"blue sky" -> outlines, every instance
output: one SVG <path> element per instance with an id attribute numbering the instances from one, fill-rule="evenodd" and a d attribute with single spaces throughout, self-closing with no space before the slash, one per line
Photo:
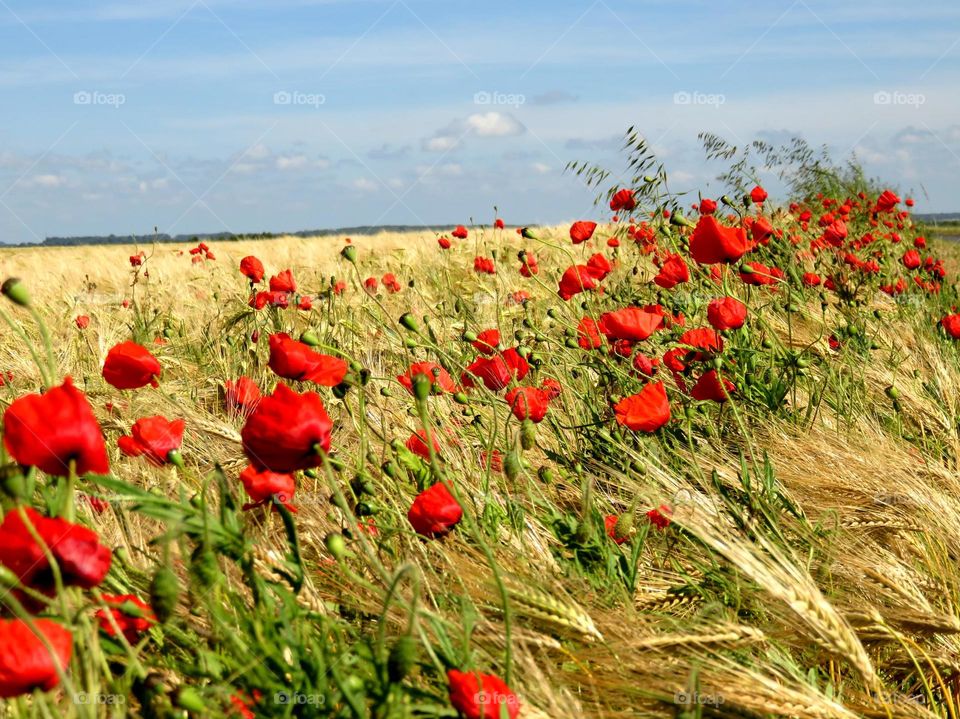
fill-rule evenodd
<path id="1" fill-rule="evenodd" d="M 562 169 L 568 160 L 593 160 L 619 173 L 621 133 L 633 123 L 667 164 L 673 189 L 716 194 L 718 166 L 705 164 L 696 134 L 706 129 L 735 142 L 800 135 L 815 145 L 828 144 L 839 156 L 855 153 L 869 171 L 916 195 L 920 211 L 959 211 L 960 169 L 960 5 L 954 2 L 919 3 L 806 0 L 702 2 L 686 0 L 547 2 L 422 0 L 168 0 L 124 3 L 102 0 L 0 0 L 0 241 L 36 241 L 50 235 L 177 233 L 305 229 L 349 225 L 490 222 L 495 208 L 509 222 L 544 223 L 599 216 L 592 191 Z"/>

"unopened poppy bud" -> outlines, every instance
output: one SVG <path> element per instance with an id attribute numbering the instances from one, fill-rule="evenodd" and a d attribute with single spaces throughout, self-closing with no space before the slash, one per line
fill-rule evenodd
<path id="1" fill-rule="evenodd" d="M 417 660 L 417 646 L 415 641 L 409 634 L 399 638 L 392 647 L 387 661 L 388 677 L 392 683 L 399 683 L 409 674 Z"/>
<path id="2" fill-rule="evenodd" d="M 525 346 L 520 346 L 522 347 L 517 348 L 517 354 L 521 357 L 525 359 L 529 356 L 531 351 L 529 347 Z"/>
<path id="3" fill-rule="evenodd" d="M 547 310 L 547 311 L 546 315 L 552 319 L 557 319 L 558 315 L 558 313 L 556 309 L 552 307 Z"/>
<path id="4" fill-rule="evenodd" d="M 720 198 L 722 204 L 727 205 L 725 206 L 733 207 L 734 205 L 732 199 L 728 197 L 730 196 L 724 195 Z"/>
<path id="5" fill-rule="evenodd" d="M 464 405 L 468 403 L 468 399 L 467 395 L 463 392 L 458 392 L 453 395 L 454 401 L 459 404 Z"/>
<path id="6" fill-rule="evenodd" d="M 184 461 L 181 452 L 178 450 L 171 450 L 167 456 L 167 461 L 171 464 L 181 469 L 185 467 Z"/>
<path id="7" fill-rule="evenodd" d="M 627 512 L 620 515 L 615 524 L 613 534 L 616 539 L 626 539 L 633 535 L 635 530 L 633 512 Z"/>
<path id="8" fill-rule="evenodd" d="M 341 561 L 346 555 L 347 550 L 345 541 L 343 535 L 337 532 L 331 532 L 325 536 L 325 544 L 327 549 L 336 560 Z"/>
<path id="9" fill-rule="evenodd" d="M 899 398 L 900 394 L 899 390 L 895 386 L 891 385 L 884 390 L 886 394 L 891 400 L 896 400 Z"/>
<path id="10" fill-rule="evenodd" d="M 538 477 L 540 481 L 546 484 L 552 483 L 554 479 L 554 474 L 553 470 L 545 466 L 541 466 L 538 471 Z"/>
<path id="11" fill-rule="evenodd" d="M 536 425 L 531 419 L 525 419 L 521 424 L 520 436 L 521 438 L 521 445 L 524 450 L 530 450 L 535 446 L 536 440 Z"/>
<path id="12" fill-rule="evenodd" d="M 18 305 L 26 307 L 31 305 L 30 297 L 25 285 L 17 278 L 8 278 L 0 287 L 0 292 L 13 302 Z"/>
<path id="13" fill-rule="evenodd" d="M 162 333 L 163 337 L 166 339 L 171 339 L 174 335 L 173 331 L 169 328 L 165 328 Z"/>
<path id="14" fill-rule="evenodd" d="M 194 688 L 182 686 L 176 690 L 175 702 L 176 706 L 190 712 L 205 713 L 207 708 L 200 694 Z"/>
<path id="15" fill-rule="evenodd" d="M 526 239 L 535 239 L 533 240 L 539 239 L 533 232 L 530 228 L 524 227 L 521 231 L 521 236 Z"/>
<path id="16" fill-rule="evenodd" d="M 348 261 L 352 263 L 356 263 L 357 252 L 356 247 L 352 245 L 349 245 L 344 247 L 341 251 L 341 256 Z"/>
<path id="17" fill-rule="evenodd" d="M 392 461 L 387 461 L 381 467 L 383 471 L 388 477 L 392 479 L 396 479 L 399 473 L 398 465 Z"/>
<path id="18" fill-rule="evenodd" d="M 424 374 L 416 374 L 411 381 L 413 393 L 417 400 L 421 402 L 426 400 L 430 394 L 432 383 Z"/>
<path id="19" fill-rule="evenodd" d="M 503 469 L 505 474 L 509 480 L 514 481 L 519 475 L 522 468 L 519 455 L 515 450 L 511 450 L 505 457 L 503 461 Z"/>
<path id="20" fill-rule="evenodd" d="M 308 330 L 302 333 L 300 339 L 301 342 L 311 347 L 318 347 L 321 343 L 319 337 L 313 332 Z"/>
<path id="21" fill-rule="evenodd" d="M 670 223 L 675 225 L 687 227 L 694 227 L 695 224 L 683 216 L 683 214 L 679 210 L 675 210 L 677 211 L 672 212 L 670 218 Z"/>
<path id="22" fill-rule="evenodd" d="M 392 392 L 389 386 L 383 386 L 379 391 L 382 397 L 388 397 L 392 396 Z"/>
<path id="23" fill-rule="evenodd" d="M 409 349 L 413 349 L 417 347 L 417 342 L 415 338 L 411 337 L 406 337 L 403 342 L 404 346 Z"/>
<path id="24" fill-rule="evenodd" d="M 415 332 L 419 332 L 419 326 L 415 317 L 410 313 L 405 313 L 398 319 L 401 325 L 410 331 Z"/>
<path id="25" fill-rule="evenodd" d="M 0 565 L 0 587 L 6 589 L 18 587 L 20 583 L 18 576 L 11 570 L 4 565 Z"/>
<path id="26" fill-rule="evenodd" d="M 463 340 L 467 342 L 474 342 L 478 341 L 478 335 L 472 331 L 468 330 L 463 333 Z"/>
<path id="27" fill-rule="evenodd" d="M 341 400 L 345 398 L 349 390 L 350 386 L 348 383 L 345 382 L 340 384 L 333 387 L 332 390 L 334 397 Z"/>
<path id="28" fill-rule="evenodd" d="M 161 623 L 166 622 L 173 614 L 178 603 L 179 595 L 179 582 L 173 571 L 168 566 L 162 566 L 155 572 L 150 585 L 150 603 L 155 615 Z"/>

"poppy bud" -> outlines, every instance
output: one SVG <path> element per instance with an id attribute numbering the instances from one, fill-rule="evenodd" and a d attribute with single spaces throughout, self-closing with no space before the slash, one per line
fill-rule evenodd
<path id="1" fill-rule="evenodd" d="M 175 702 L 176 706 L 190 712 L 205 713 L 207 708 L 200 694 L 194 688 L 182 686 L 176 690 Z"/>
<path id="2" fill-rule="evenodd" d="M 423 402 L 429 397 L 432 385 L 431 381 L 424 374 L 416 374 L 411 381 L 414 395 L 419 402 Z"/>
<path id="3" fill-rule="evenodd" d="M 557 319 L 558 315 L 558 313 L 556 309 L 552 307 L 547 310 L 547 311 L 546 315 L 552 319 Z"/>
<path id="4" fill-rule="evenodd" d="M 534 239 L 534 240 L 538 239 L 535 235 L 530 228 L 524 227 L 521 231 L 521 236 L 526 239 Z"/>
<path id="5" fill-rule="evenodd" d="M 161 623 L 166 622 L 173 614 L 177 606 L 179 595 L 179 582 L 173 571 L 168 566 L 161 566 L 155 573 L 150 584 L 150 603 L 155 615 Z"/>
<path id="6" fill-rule="evenodd" d="M 753 199 L 751 195 L 749 193 L 743 196 L 743 202 L 746 207 L 750 207 L 753 203 Z"/>
<path id="7" fill-rule="evenodd" d="M 383 471 L 388 477 L 392 479 L 396 479 L 399 473 L 399 470 L 396 464 L 392 461 L 387 461 L 381 467 Z"/>
<path id="8" fill-rule="evenodd" d="M 895 386 L 891 385 L 884 390 L 886 394 L 891 400 L 896 400 L 899 398 L 900 394 L 899 390 Z"/>
<path id="9" fill-rule="evenodd" d="M 727 206 L 732 207 L 734 206 L 733 202 L 727 195 L 723 195 L 720 199 L 722 204 L 726 205 Z"/>
<path id="10" fill-rule="evenodd" d="M 670 223 L 680 226 L 689 227 L 695 227 L 695 224 L 683 216 L 679 210 L 675 210 L 677 211 L 672 212 L 670 218 Z"/>
<path id="11" fill-rule="evenodd" d="M 331 532 L 325 536 L 325 544 L 327 549 L 336 560 L 341 561 L 346 555 L 347 550 L 345 541 L 343 535 L 337 532 Z"/>
<path id="12" fill-rule="evenodd" d="M 617 520 L 614 526 L 613 534 L 615 539 L 624 539 L 628 538 L 634 534 L 634 521 L 633 512 L 624 512 Z"/>
<path id="13" fill-rule="evenodd" d="M 529 347 L 523 346 L 517 348 L 517 353 L 521 358 L 525 359 L 529 356 L 531 351 Z"/>
<path id="14" fill-rule="evenodd" d="M 388 657 L 387 667 L 389 680 L 393 683 L 399 683 L 409 674 L 417 660 L 417 646 L 412 636 L 406 635 L 399 638 L 392 647 Z"/>
<path id="15" fill-rule="evenodd" d="M 522 468 L 519 455 L 515 450 L 511 450 L 504 458 L 503 463 L 503 469 L 505 474 L 509 480 L 514 481 L 519 475 Z"/>
<path id="16" fill-rule="evenodd" d="M 403 342 L 404 346 L 409 349 L 413 349 L 417 347 L 417 342 L 415 338 L 410 337 L 406 337 Z"/>
<path id="17" fill-rule="evenodd" d="M 476 333 L 468 330 L 463 333 L 463 340 L 467 342 L 474 342 L 478 341 L 478 337 Z"/>
<path id="18" fill-rule="evenodd" d="M 459 404 L 464 405 L 468 403 L 468 398 L 466 394 L 462 392 L 458 392 L 453 395 L 454 401 Z"/>
<path id="19" fill-rule="evenodd" d="M 536 445 L 536 424 L 530 419 L 525 419 L 521 424 L 521 445 L 524 450 L 530 450 Z"/>
<path id="20" fill-rule="evenodd" d="M 8 278 L 0 287 L 0 292 L 6 296 L 14 303 L 21 306 L 26 307 L 30 306 L 30 297 L 25 285 L 17 278 Z"/>
<path id="21" fill-rule="evenodd" d="M 553 470 L 545 466 L 541 466 L 538 470 L 538 477 L 540 481 L 546 484 L 551 484 L 554 479 L 554 474 Z"/>
<path id="22" fill-rule="evenodd" d="M 341 256 L 348 261 L 352 263 L 356 262 L 357 253 L 356 246 L 348 245 L 343 248 L 341 252 Z"/>
<path id="23" fill-rule="evenodd" d="M 300 338 L 301 342 L 311 347 L 316 347 L 320 345 L 320 340 L 314 332 L 308 330 L 308 331 L 303 332 Z"/>
<path id="24" fill-rule="evenodd" d="M 399 319 L 400 324 L 410 331 L 413 332 L 418 332 L 419 328 L 418 324 L 414 316 L 410 313 L 404 313 Z"/>
<path id="25" fill-rule="evenodd" d="M 171 464 L 183 470 L 185 465 L 182 455 L 179 450 L 175 450 L 170 451 L 167 456 L 167 461 Z"/>

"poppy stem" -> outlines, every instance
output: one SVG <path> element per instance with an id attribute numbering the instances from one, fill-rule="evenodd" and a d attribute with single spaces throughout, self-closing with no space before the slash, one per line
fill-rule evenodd
<path id="1" fill-rule="evenodd" d="M 22 327 L 17 323 L 15 323 L 8 313 L 0 306 L 0 316 L 4 321 L 23 342 L 27 347 L 34 362 L 37 366 L 40 373 L 42 386 L 45 388 L 51 387 L 53 383 L 51 377 L 48 376 L 47 369 L 35 349 L 35 343 L 30 340 Z"/>

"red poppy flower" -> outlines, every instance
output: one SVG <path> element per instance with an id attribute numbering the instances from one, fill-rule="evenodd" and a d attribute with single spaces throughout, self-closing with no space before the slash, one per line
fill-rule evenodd
<path id="1" fill-rule="evenodd" d="M 310 311 L 312 308 L 312 298 L 309 296 L 302 296 L 298 304 L 298 309 L 304 311 Z"/>
<path id="2" fill-rule="evenodd" d="M 803 284 L 809 287 L 815 287 L 821 285 L 821 278 L 816 273 L 808 272 L 803 274 L 802 279 Z"/>
<path id="3" fill-rule="evenodd" d="M 77 586 L 87 589 L 97 586 L 102 582 L 110 569 L 112 557 L 111 550 L 100 544 L 96 533 L 88 528 L 57 518 L 45 518 L 31 508 L 25 508 L 25 513 L 36 534 L 41 538 L 58 566 L 64 586 Z M 14 573 L 23 584 L 45 593 L 52 593 L 56 587 L 51 566 L 41 545 L 37 543 L 17 509 L 8 512 L 0 525 L 0 562 Z"/>
<path id="4" fill-rule="evenodd" d="M 503 458 L 501 452 L 494 450 L 490 452 L 483 451 L 480 456 L 481 464 L 484 469 L 488 469 L 494 472 L 500 472 L 503 468 Z"/>
<path id="5" fill-rule="evenodd" d="M 919 254 L 914 248 L 906 252 L 901 259 L 902 264 L 908 269 L 911 270 L 917 269 L 923 263 Z"/>
<path id="6" fill-rule="evenodd" d="M 244 510 L 270 502 L 274 496 L 290 510 L 293 506 L 289 504 L 293 497 L 296 489 L 295 479 L 292 474 L 274 472 L 267 469 L 258 469 L 255 465 L 250 465 L 242 471 L 239 478 L 252 502 L 250 505 L 245 505 Z"/>
<path id="7" fill-rule="evenodd" d="M 334 295 L 341 295 L 346 288 L 346 281 L 341 280 L 334 283 L 332 290 Z"/>
<path id="8" fill-rule="evenodd" d="M 159 415 L 144 418 L 137 420 L 132 427 L 130 436 L 121 436 L 118 440 L 118 446 L 125 456 L 135 457 L 143 455 L 152 463 L 160 467 L 168 461 L 169 453 L 181 447 L 185 423 L 184 419 L 178 419 L 171 422 Z"/>
<path id="9" fill-rule="evenodd" d="M 602 343 L 598 324 L 592 317 L 585 317 L 578 323 L 577 330 L 577 340 L 580 347 L 585 350 L 590 350 L 599 348 Z"/>
<path id="10" fill-rule="evenodd" d="M 723 379 L 715 369 L 712 369 L 703 374 L 691 390 L 690 394 L 694 399 L 703 401 L 708 400 L 721 403 L 726 401 L 735 387 L 732 383 L 725 379 Z"/>
<path id="11" fill-rule="evenodd" d="M 256 405 L 262 396 L 259 388 L 255 382 L 246 376 L 241 376 L 235 381 L 228 380 L 224 382 L 225 399 L 227 407 L 234 410 L 241 409 L 249 409 Z"/>
<path id="12" fill-rule="evenodd" d="M 521 259 L 521 266 L 519 271 L 522 276 L 528 278 L 533 276 L 539 274 L 539 267 L 535 256 L 531 252 L 523 251 Z"/>
<path id="13" fill-rule="evenodd" d="M 101 597 L 109 609 L 100 609 L 96 614 L 101 630 L 109 636 L 116 636 L 115 623 L 119 628 L 121 633 L 130 644 L 136 643 L 142 634 L 149 630 L 157 621 L 151 606 L 132 594 L 122 595 L 109 595 L 105 594 Z M 109 620 L 112 615 L 113 621 Z"/>
<path id="14" fill-rule="evenodd" d="M 256 257 L 251 255 L 243 258 L 240 263 L 240 273 L 250 279 L 250 283 L 259 283 L 264 278 L 265 270 L 263 263 Z"/>
<path id="15" fill-rule="evenodd" d="M 627 397 L 616 404 L 614 408 L 618 423 L 634 431 L 652 433 L 667 423 L 671 417 L 670 406 L 663 382 L 649 383 L 637 394 Z"/>
<path id="16" fill-rule="evenodd" d="M 343 359 L 315 352 L 307 345 L 291 338 L 285 333 L 276 333 L 269 337 L 270 352 L 269 367 L 279 376 L 286 379 L 301 381 L 311 381 L 323 386 L 334 387 L 342 382 L 348 369 L 348 363 Z"/>
<path id="17" fill-rule="evenodd" d="M 617 536 L 616 527 L 620 518 L 615 514 L 605 516 L 604 521 L 604 527 L 607 534 L 616 544 L 620 545 L 627 541 L 628 537 L 621 537 Z"/>
<path id="18" fill-rule="evenodd" d="M 452 244 L 450 239 L 446 237 L 439 237 L 438 242 L 440 248 L 445 250 L 450 248 Z"/>
<path id="19" fill-rule="evenodd" d="M 610 340 L 628 340 L 632 342 L 645 340 L 664 324 L 664 315 L 648 308 L 630 307 L 602 314 L 601 315 L 598 328 Z"/>
<path id="20" fill-rule="evenodd" d="M 662 264 L 659 272 L 654 279 L 654 283 L 665 289 L 671 289 L 677 285 L 689 281 L 689 273 L 688 268 L 681 255 L 672 253 L 667 255 L 667 259 Z"/>
<path id="21" fill-rule="evenodd" d="M 741 280 L 746 284 L 757 286 L 767 286 L 774 285 L 785 276 L 779 268 L 769 267 L 758 262 L 747 262 L 741 267 L 740 276 Z M 743 271 L 744 266 L 749 268 L 753 271 L 749 272 Z"/>
<path id="22" fill-rule="evenodd" d="M 147 349 L 131 341 L 126 341 L 115 346 L 108 352 L 102 372 L 104 379 L 117 389 L 135 389 L 143 387 L 149 384 L 155 387 L 159 386 L 157 379 L 160 375 L 162 370 L 160 363 Z"/>
<path id="23" fill-rule="evenodd" d="M 75 320 L 76 325 L 80 330 L 86 329 L 89 325 L 90 321 L 90 317 L 85 315 L 78 315 Z"/>
<path id="24" fill-rule="evenodd" d="M 577 221 L 572 224 L 569 231 L 570 238 L 574 244 L 580 244 L 587 241 L 592 237 L 598 223 L 590 221 Z"/>
<path id="25" fill-rule="evenodd" d="M 456 392 L 457 388 L 450 374 L 442 367 L 438 364 L 430 362 L 412 363 L 406 374 L 397 376 L 397 380 L 413 395 L 413 380 L 417 375 L 421 375 L 427 378 L 430 382 L 432 387 L 439 387 L 444 391 L 450 393 Z"/>
<path id="26" fill-rule="evenodd" d="M 762 186 L 756 185 L 750 192 L 750 196 L 754 204 L 761 204 L 768 198 L 768 194 Z"/>
<path id="27" fill-rule="evenodd" d="M 752 241 L 756 244 L 766 244 L 770 237 L 774 231 L 772 224 L 764 217 L 758 217 L 751 223 L 750 228 Z"/>
<path id="28" fill-rule="evenodd" d="M 708 306 L 708 321 L 715 330 L 722 331 L 739 328 L 744 324 L 747 314 L 747 307 L 733 296 L 713 299 Z"/>
<path id="29" fill-rule="evenodd" d="M 101 430 L 85 395 L 73 386 L 71 378 L 67 377 L 61 386 L 49 389 L 43 395 L 29 394 L 15 400 L 4 413 L 4 445 L 11 456 L 21 465 L 32 465 L 49 475 L 66 476 L 69 472 L 70 461 L 76 461 L 76 473 L 81 476 L 90 473 L 103 475 L 109 473 L 109 464 L 105 445 Z"/>
<path id="30" fill-rule="evenodd" d="M 500 333 L 498 329 L 489 329 L 478 333 L 476 341 L 472 342 L 472 346 L 481 354 L 489 356 L 495 354 L 500 344 Z"/>
<path id="31" fill-rule="evenodd" d="M 37 689 L 47 691 L 59 685 L 61 673 L 69 666 L 72 655 L 72 634 L 66 629 L 50 619 L 34 619 L 31 626 L 19 619 L 5 620 L 0 618 L 0 698 L 6 699 L 28 694 Z"/>
<path id="32" fill-rule="evenodd" d="M 943 317 L 941 323 L 944 329 L 952 339 L 960 339 L 960 314 L 954 314 Z"/>
<path id="33" fill-rule="evenodd" d="M 652 509 L 647 512 L 647 516 L 650 522 L 659 530 L 664 530 L 670 525 L 672 510 L 668 505 L 662 504 L 657 508 Z"/>
<path id="34" fill-rule="evenodd" d="M 549 400 L 552 400 L 560 396 L 562 389 L 561 383 L 553 378 L 545 378 L 541 383 L 541 387 L 546 393 Z"/>
<path id="35" fill-rule="evenodd" d="M 271 396 L 263 397 L 246 422 L 241 432 L 242 443 L 245 454 L 252 463 L 259 467 L 282 473 L 320 466 L 322 462 L 317 447 L 328 453 L 331 440 L 332 422 L 326 412 L 321 397 L 313 392 L 297 393 L 281 382 Z"/>
<path id="36" fill-rule="evenodd" d="M 701 200 L 699 207 L 699 213 L 702 215 L 712 215 L 716 211 L 717 207 L 717 203 L 711 199 L 705 198 Z"/>
<path id="37" fill-rule="evenodd" d="M 408 512 L 408 520 L 417 533 L 428 538 L 434 538 L 446 535 L 462 520 L 463 510 L 445 484 L 437 483 L 420 493 L 414 500 Z"/>
<path id="38" fill-rule="evenodd" d="M 452 236 L 458 239 L 465 239 L 468 237 L 468 233 L 467 229 L 463 226 L 459 224 L 451 233 Z"/>
<path id="39" fill-rule="evenodd" d="M 506 393 L 505 398 L 516 418 L 521 421 L 529 419 L 535 423 L 541 422 L 544 418 L 549 406 L 550 394 L 541 388 L 531 387 L 517 387 Z"/>
<path id="40" fill-rule="evenodd" d="M 506 387 L 512 379 L 522 380 L 529 371 L 529 364 L 514 348 L 510 348 L 492 357 L 479 357 L 472 364 L 468 366 L 462 382 L 469 387 L 474 386 L 471 375 L 480 379 L 489 390 L 496 392 Z"/>
<path id="41" fill-rule="evenodd" d="M 379 285 L 377 278 L 373 277 L 368 277 L 364 282 L 364 287 L 368 292 L 372 294 L 377 292 Z"/>
<path id="42" fill-rule="evenodd" d="M 271 292 L 279 292 L 292 293 L 296 291 L 296 283 L 291 270 L 287 269 L 270 278 L 269 283 L 269 288 Z"/>
<path id="43" fill-rule="evenodd" d="M 427 441 L 427 435 L 425 430 L 419 430 L 418 432 L 412 433 L 405 444 L 407 449 L 426 460 L 430 461 L 430 450 Z M 432 441 L 434 454 L 438 456 L 440 455 L 441 448 L 436 438 L 435 431 L 432 435 Z"/>
<path id="44" fill-rule="evenodd" d="M 395 275 L 392 273 L 387 273 L 382 278 L 382 283 L 390 292 L 395 294 L 401 290 L 401 286 Z"/>
<path id="45" fill-rule="evenodd" d="M 686 331 L 678 338 L 678 342 L 699 351 L 691 352 L 685 361 L 703 361 L 716 354 L 722 352 L 724 345 L 722 336 L 712 328 L 697 328 Z"/>
<path id="46" fill-rule="evenodd" d="M 636 201 L 633 190 L 628 189 L 621 189 L 612 196 L 609 205 L 612 212 L 630 212 L 636 208 Z"/>
<path id="47" fill-rule="evenodd" d="M 885 190 L 877 199 L 875 210 L 879 212 L 887 212 L 893 210 L 900 201 L 900 199 L 896 194 L 889 190 Z"/>
<path id="48" fill-rule="evenodd" d="M 521 705 L 518 698 L 504 681 L 495 675 L 472 672 L 468 673 L 452 669 L 447 672 L 449 687 L 449 699 L 454 708 L 466 719 L 494 719 L 503 716 L 503 708 L 510 719 L 515 719 L 519 712 Z"/>
<path id="49" fill-rule="evenodd" d="M 268 304 L 285 310 L 289 305 L 289 294 L 285 292 L 275 291 L 262 291 L 256 293 L 250 300 L 248 304 L 258 310 L 262 309 Z"/>
<path id="50" fill-rule="evenodd" d="M 474 271 L 478 273 L 492 274 L 496 274 L 495 264 L 493 258 L 485 258 L 481 256 L 477 256 L 474 260 Z"/>
<path id="51" fill-rule="evenodd" d="M 648 357 L 641 353 L 637 353 L 633 359 L 633 368 L 644 377 L 652 378 L 657 373 L 660 363 L 660 359 Z"/>
<path id="52" fill-rule="evenodd" d="M 743 227 L 729 228 L 720 225 L 712 215 L 701 216 L 690 239 L 689 247 L 690 253 L 694 260 L 701 264 L 707 264 L 730 263 L 738 260 L 749 250 L 749 244 Z"/>

